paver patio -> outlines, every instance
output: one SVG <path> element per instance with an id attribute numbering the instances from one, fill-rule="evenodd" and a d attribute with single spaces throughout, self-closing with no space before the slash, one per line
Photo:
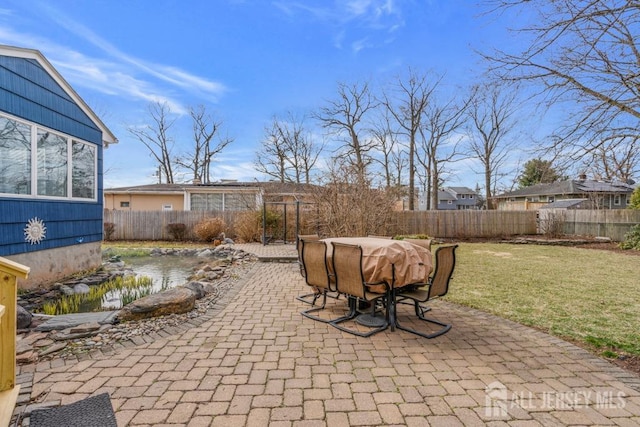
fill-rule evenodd
<path id="1" fill-rule="evenodd" d="M 344 426 L 397 425 L 420 426 L 475 426 L 640 425 L 640 378 L 559 339 L 486 313 L 441 301 L 432 302 L 434 316 L 454 322 L 452 331 L 431 341 L 402 331 L 388 330 L 365 339 L 342 332 L 329 325 L 303 318 L 299 313 L 305 305 L 294 298 L 307 290 L 296 263 L 258 262 L 201 324 L 190 324 L 119 346 L 106 354 L 100 351 L 76 360 L 57 360 L 19 367 L 19 379 L 32 398 L 40 397 L 41 405 L 67 403 L 108 391 L 120 426 L 168 425 L 173 426 Z M 296 256 L 293 245 L 253 245 L 236 246 L 262 256 Z"/>

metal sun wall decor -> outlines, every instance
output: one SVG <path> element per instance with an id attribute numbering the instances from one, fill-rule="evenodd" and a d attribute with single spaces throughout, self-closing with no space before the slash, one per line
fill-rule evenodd
<path id="1" fill-rule="evenodd" d="M 31 244 L 38 244 L 45 238 L 46 232 L 46 228 L 44 222 L 36 217 L 34 217 L 28 221 L 24 230 L 25 240 Z"/>

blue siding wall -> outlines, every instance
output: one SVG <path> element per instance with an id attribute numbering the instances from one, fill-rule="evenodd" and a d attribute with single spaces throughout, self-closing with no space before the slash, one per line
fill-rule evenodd
<path id="1" fill-rule="evenodd" d="M 84 243 L 94 242 L 102 240 L 102 203 L 37 201 L 19 199 L 0 199 L 0 256 L 4 256 Z M 46 229 L 45 238 L 39 243 L 32 244 L 25 240 L 24 230 L 29 220 L 37 218 L 44 222 Z"/>
<path id="2" fill-rule="evenodd" d="M 0 55 L 0 110 L 28 120 L 96 144 L 102 145 L 102 132 L 84 112 L 55 81 L 37 61 Z"/>
<path id="3" fill-rule="evenodd" d="M 56 82 L 41 65 L 39 61 L 0 55 L 0 110 L 33 123 L 39 124 L 85 141 L 97 144 L 97 202 L 0 197 L 0 256 L 16 254 L 98 241 L 102 240 L 103 190 L 102 162 L 103 158 L 102 134 L 100 129 Z M 36 217 L 43 221 L 46 227 L 46 237 L 38 244 L 31 244 L 25 240 L 24 230 L 28 221 Z"/>

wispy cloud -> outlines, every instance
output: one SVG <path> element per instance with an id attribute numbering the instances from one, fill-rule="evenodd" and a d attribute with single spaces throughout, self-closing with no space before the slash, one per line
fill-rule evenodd
<path id="1" fill-rule="evenodd" d="M 0 42 L 17 46 L 32 47 L 42 51 L 52 64 L 73 84 L 113 96 L 123 96 L 134 100 L 167 102 L 174 113 L 183 114 L 187 111 L 180 100 L 179 92 L 185 92 L 210 102 L 216 102 L 227 90 L 224 84 L 200 76 L 194 75 L 173 65 L 151 63 L 127 54 L 108 42 L 85 26 L 73 20 L 59 10 L 47 4 L 41 3 L 38 8 L 47 16 L 49 22 L 53 22 L 68 31 L 78 36 L 98 49 L 98 55 L 90 56 L 73 49 L 53 43 L 47 40 L 12 28 L 11 22 L 7 19 L 0 27 Z M 11 11 L 0 9 L 0 20 L 11 15 Z"/>
<path id="2" fill-rule="evenodd" d="M 298 1 L 279 0 L 272 3 L 286 15 L 292 19 L 301 16 L 309 16 L 322 24 L 333 28 L 333 43 L 335 47 L 341 49 L 347 44 L 355 54 L 364 48 L 372 48 L 389 42 L 389 35 L 405 25 L 399 0 L 334 0 L 333 4 L 327 2 L 321 6 L 311 6 Z"/>

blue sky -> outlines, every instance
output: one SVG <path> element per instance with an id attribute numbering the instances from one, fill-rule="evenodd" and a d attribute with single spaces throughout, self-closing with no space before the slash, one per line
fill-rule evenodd
<path id="1" fill-rule="evenodd" d="M 185 115 L 190 107 L 202 104 L 218 119 L 223 120 L 225 133 L 234 140 L 216 161 L 212 173 L 214 179 L 262 180 L 267 178 L 254 171 L 253 162 L 265 129 L 275 115 L 284 117 L 288 111 L 308 113 L 336 96 L 337 82 L 351 83 L 366 80 L 388 82 L 408 69 L 444 74 L 451 89 L 473 83 L 483 66 L 473 50 L 515 44 L 499 20 L 480 17 L 481 11 L 474 0 L 140 0 L 59 0 L 55 1 L 5 0 L 0 4 L 0 43 L 40 50 L 120 140 L 105 151 L 105 188 L 156 182 L 154 163 L 146 149 L 127 132 L 125 128 L 146 122 L 148 104 L 157 100 L 168 103 L 173 113 Z M 468 164 L 451 176 L 446 184 L 474 186 L 483 179 L 469 170 Z M 190 120 L 182 116 L 173 130 L 177 151 L 190 140 Z"/>

